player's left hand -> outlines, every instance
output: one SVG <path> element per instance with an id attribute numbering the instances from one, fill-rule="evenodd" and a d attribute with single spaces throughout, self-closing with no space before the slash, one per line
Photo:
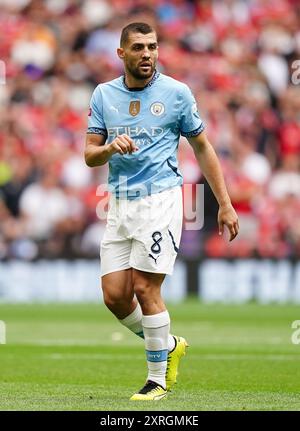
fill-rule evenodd
<path id="1" fill-rule="evenodd" d="M 226 204 L 228 205 L 220 206 L 219 208 L 218 215 L 219 235 L 222 235 L 224 231 L 224 225 L 226 225 L 228 229 L 230 234 L 230 238 L 229 241 L 231 241 L 238 235 L 239 227 L 238 217 L 232 205 L 230 204 Z"/>

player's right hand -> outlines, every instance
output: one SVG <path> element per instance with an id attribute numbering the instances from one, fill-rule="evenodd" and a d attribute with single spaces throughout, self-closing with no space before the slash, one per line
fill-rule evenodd
<path id="1" fill-rule="evenodd" d="M 135 144 L 133 140 L 127 135 L 125 134 L 121 134 L 123 135 L 118 135 L 110 144 L 113 154 L 118 153 L 122 155 L 127 154 L 131 154 L 139 149 Z"/>

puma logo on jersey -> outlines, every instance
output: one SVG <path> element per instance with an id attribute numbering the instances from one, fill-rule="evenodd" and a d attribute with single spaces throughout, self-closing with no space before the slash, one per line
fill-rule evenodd
<path id="1" fill-rule="evenodd" d="M 117 109 L 115 106 L 111 105 L 110 108 L 110 110 L 115 111 L 113 112 L 119 113 L 118 107 Z"/>

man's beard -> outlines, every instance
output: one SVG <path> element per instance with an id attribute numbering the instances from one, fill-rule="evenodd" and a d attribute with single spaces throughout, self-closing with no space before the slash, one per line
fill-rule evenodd
<path id="1" fill-rule="evenodd" d="M 127 68 L 129 72 L 135 79 L 140 80 L 144 80 L 150 78 L 155 70 L 156 64 L 151 64 L 151 66 L 148 72 L 144 72 L 138 67 L 131 67 L 131 66 L 127 64 Z"/>

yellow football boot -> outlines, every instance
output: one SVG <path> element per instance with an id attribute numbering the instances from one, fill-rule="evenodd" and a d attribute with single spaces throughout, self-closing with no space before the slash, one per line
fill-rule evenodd
<path id="1" fill-rule="evenodd" d="M 167 390 L 166 390 L 161 386 L 157 383 L 150 380 L 148 380 L 143 388 L 137 393 L 133 395 L 130 399 L 130 400 L 135 401 L 157 401 L 163 398 L 167 395 Z"/>
<path id="2" fill-rule="evenodd" d="M 178 369 L 180 360 L 186 353 L 186 349 L 189 345 L 183 337 L 174 336 L 175 342 L 175 347 L 172 351 L 168 353 L 167 362 L 166 381 L 167 391 L 169 391 L 173 385 L 177 382 Z"/>

